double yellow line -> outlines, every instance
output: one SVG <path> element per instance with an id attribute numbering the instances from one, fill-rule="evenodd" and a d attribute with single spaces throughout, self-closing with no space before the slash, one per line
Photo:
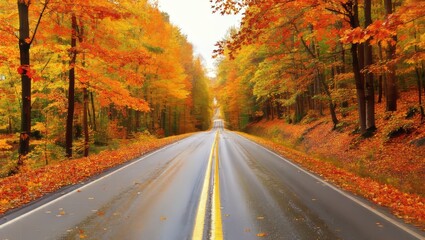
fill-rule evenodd
<path id="1" fill-rule="evenodd" d="M 218 146 L 219 133 L 217 130 L 215 137 L 211 150 L 209 157 L 208 163 L 202 188 L 200 199 L 198 206 L 195 222 L 195 224 L 192 236 L 192 240 L 202 240 L 204 236 L 204 231 L 209 189 L 210 185 L 212 164 L 214 158 L 214 166 L 213 185 L 211 201 L 211 221 L 210 240 L 222 240 L 223 238 L 222 224 L 221 209 L 219 179 L 219 169 Z"/>

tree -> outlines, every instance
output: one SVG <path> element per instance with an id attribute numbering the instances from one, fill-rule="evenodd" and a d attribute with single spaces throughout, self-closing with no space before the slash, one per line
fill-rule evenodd
<path id="1" fill-rule="evenodd" d="M 372 47 L 370 44 L 370 40 L 367 40 L 364 44 L 364 65 L 365 63 L 364 69 L 366 89 L 366 127 L 367 131 L 373 131 L 376 129 L 375 122 L 375 101 L 374 82 L 373 75 L 369 69 L 373 62 Z M 372 3 L 371 0 L 364 0 L 365 29 L 372 23 L 372 15 L 371 11 L 372 7 Z"/>
<path id="2" fill-rule="evenodd" d="M 45 0 L 42 10 L 40 14 L 32 36 L 30 36 L 29 9 L 31 1 L 19 0 L 17 1 L 19 16 L 19 39 L 20 61 L 20 67 L 18 68 L 18 72 L 21 76 L 22 95 L 21 96 L 22 105 L 21 114 L 21 126 L 19 154 L 18 167 L 24 164 L 24 156 L 28 154 L 30 150 L 29 146 L 31 130 L 31 78 L 34 73 L 30 64 L 30 48 L 35 38 L 42 17 L 49 3 L 49 0 Z"/>
<path id="3" fill-rule="evenodd" d="M 394 60 L 395 60 L 397 37 L 398 36 L 394 35 L 389 42 L 386 53 L 388 64 L 388 68 L 386 80 L 386 111 L 397 111 L 397 89 L 396 72 L 396 68 Z M 387 19 L 393 12 L 393 7 L 392 0 L 385 0 L 384 2 L 386 13 Z"/>
<path id="4" fill-rule="evenodd" d="M 283 33 L 293 32 L 294 27 L 296 31 L 299 26 L 304 26 L 310 24 L 314 26 L 313 32 L 308 38 L 308 44 L 303 37 L 303 33 L 299 31 L 293 38 L 296 43 L 295 46 L 304 45 L 307 53 L 314 56 L 315 52 L 310 50 L 310 45 L 314 46 L 314 36 L 324 38 L 317 33 L 326 34 L 323 30 L 329 31 L 343 39 L 343 43 L 352 45 L 350 49 L 352 62 L 352 68 L 356 90 L 360 133 L 365 134 L 367 129 L 366 120 L 367 115 L 366 108 L 366 102 L 365 79 L 362 73 L 364 66 L 364 48 L 361 40 L 357 39 L 354 33 L 361 31 L 359 15 L 359 4 L 357 0 L 350 0 L 344 1 L 336 0 L 323 2 L 309 1 L 269 1 L 265 2 L 249 1 L 237 4 L 232 1 L 224 0 L 216 0 L 214 7 L 215 11 L 219 11 L 223 14 L 234 13 L 246 8 L 240 30 L 228 40 L 222 41 L 217 44 L 218 48 L 215 53 L 224 54 L 224 49 L 228 49 L 230 53 L 230 57 L 244 45 L 251 44 L 265 35 L 269 31 L 276 28 L 276 22 L 279 22 L 278 28 L 284 29 Z M 370 112 L 369 120 L 372 130 L 374 126 L 374 111 L 372 99 L 373 94 L 368 97 L 370 104 L 368 109 Z M 330 111 L 335 125 L 337 121 L 335 114 L 334 105 L 330 99 Z M 370 94 L 373 89 L 373 81 L 368 73 L 368 88 Z M 337 31 L 331 31 L 340 24 L 336 24 L 343 18 L 342 30 Z M 331 93 L 327 87 L 327 83 L 322 81 L 326 95 L 331 96 Z M 296 77 L 301 78 L 298 74 Z M 324 79 L 320 77 L 317 79 Z"/>
<path id="5" fill-rule="evenodd" d="M 24 155 L 29 152 L 29 141 L 31 126 L 36 137 L 44 140 L 42 147 L 39 141 L 33 143 L 31 147 L 33 152 L 27 157 L 35 160 L 37 164 L 50 162 L 46 157 L 43 162 L 38 162 L 40 156 L 48 156 L 52 160 L 66 153 L 68 157 L 88 154 L 88 146 L 92 144 L 107 144 L 113 138 L 133 138 L 139 132 L 148 131 L 159 136 L 177 134 L 200 129 L 207 129 L 210 123 L 210 95 L 207 77 L 200 60 L 194 60 L 192 46 L 178 28 L 170 23 L 167 14 L 161 12 L 158 7 L 146 0 L 137 1 L 125 0 L 117 2 L 107 0 L 93 1 L 74 0 L 70 1 L 18 1 L 18 9 L 10 5 L 13 0 L 0 1 L 0 75 L 7 78 L 0 83 L 1 106 L 7 105 L 8 109 L 1 109 L 0 127 L 8 126 L 9 131 L 14 128 L 14 121 L 22 120 L 21 149 L 22 154 L 17 164 L 23 165 Z M 23 87 L 22 95 L 27 97 L 16 99 L 16 95 L 21 94 L 21 88 L 16 86 L 16 78 L 10 69 L 18 69 Z M 20 30 L 21 63 L 14 63 L 18 58 L 18 46 L 10 44 L 15 41 L 18 30 Z M 31 26 L 28 18 L 39 17 L 35 29 Z M 21 120 L 14 113 L 23 104 Z"/>
<path id="6" fill-rule="evenodd" d="M 77 40 L 79 33 L 78 34 L 79 29 L 77 25 L 77 19 L 75 14 L 73 13 L 71 17 L 72 25 L 71 29 L 72 29 L 71 39 L 70 60 L 69 78 L 68 95 L 68 107 L 66 125 L 66 155 L 68 158 L 72 158 L 72 153 L 73 131 L 74 111 L 75 93 L 75 68 L 77 53 Z"/>

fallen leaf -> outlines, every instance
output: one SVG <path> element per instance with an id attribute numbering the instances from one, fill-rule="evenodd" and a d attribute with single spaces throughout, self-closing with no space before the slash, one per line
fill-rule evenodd
<path id="1" fill-rule="evenodd" d="M 257 236 L 258 237 L 266 237 L 267 235 L 267 233 L 261 232 L 262 233 L 258 233 Z"/>
<path id="2" fill-rule="evenodd" d="M 85 231 L 80 229 L 79 232 L 79 237 L 80 239 L 84 239 L 88 237 L 87 236 L 84 232 Z"/>

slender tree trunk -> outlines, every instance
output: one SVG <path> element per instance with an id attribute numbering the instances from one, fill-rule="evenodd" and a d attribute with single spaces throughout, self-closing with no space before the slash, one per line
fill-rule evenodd
<path id="1" fill-rule="evenodd" d="M 135 113 L 135 130 L 136 132 L 140 130 L 140 125 L 141 127 L 140 121 L 141 115 L 140 117 L 141 113 L 141 112 L 136 110 Z"/>
<path id="2" fill-rule="evenodd" d="M 380 103 L 382 102 L 383 90 L 384 88 L 383 83 L 385 79 L 384 78 L 385 74 L 381 71 L 378 82 L 378 103 Z M 383 60 L 383 57 L 381 44 L 378 44 L 378 52 L 379 60 L 382 64 Z M 381 69 L 382 71 L 382 66 Z"/>
<path id="3" fill-rule="evenodd" d="M 339 74 L 346 73 L 346 68 L 345 51 L 344 46 L 345 45 L 341 44 L 341 62 L 342 66 L 339 69 Z M 348 108 L 349 106 L 349 105 L 348 101 L 344 101 L 341 103 L 341 107 L 344 108 Z M 345 83 L 341 84 L 340 83 L 339 87 L 345 89 L 347 88 L 347 84 Z M 344 117 L 348 114 L 344 112 L 343 115 Z"/>
<path id="4" fill-rule="evenodd" d="M 417 77 L 418 96 L 418 101 L 420 109 L 421 117 L 421 122 L 424 122 L 425 117 L 424 108 L 422 104 L 422 82 L 420 70 L 418 67 L 415 67 L 415 69 Z"/>
<path id="5" fill-rule="evenodd" d="M 397 91 L 396 68 L 394 61 L 396 52 L 396 46 L 397 38 L 395 35 L 392 39 L 395 43 L 388 43 L 387 54 L 388 67 L 386 82 L 386 111 L 397 111 L 397 99 L 398 95 Z M 392 4 L 392 0 L 385 0 L 384 2 L 387 16 L 393 13 L 393 9 Z"/>
<path id="6" fill-rule="evenodd" d="M 264 115 L 267 121 L 271 120 L 270 119 L 269 108 L 268 99 L 267 99 L 262 103 L 262 107 L 264 114 Z"/>
<path id="7" fill-rule="evenodd" d="M 88 117 L 89 109 L 89 94 L 88 90 L 86 86 L 84 86 L 83 89 L 83 122 L 84 142 L 84 149 L 83 153 L 86 158 L 89 154 L 89 149 L 90 145 L 89 140 L 89 130 L 88 123 L 89 115 Z M 84 40 L 84 34 L 85 34 L 84 30 L 84 26 L 80 20 L 79 36 L 78 37 L 81 44 Z M 82 65 L 84 68 L 86 66 L 85 57 L 86 57 L 84 52 L 83 54 L 83 58 Z"/>
<path id="8" fill-rule="evenodd" d="M 338 123 L 339 123 L 338 119 L 336 115 L 336 105 L 333 101 L 331 97 L 331 94 L 329 90 L 329 87 L 324 78 L 324 76 L 323 74 L 319 74 L 319 80 L 321 83 L 325 92 L 329 99 L 329 105 L 331 117 L 333 124 L 333 129 L 335 130 Z"/>
<path id="9" fill-rule="evenodd" d="M 8 133 L 11 134 L 13 133 L 12 118 L 10 115 L 8 118 Z"/>
<path id="10" fill-rule="evenodd" d="M 425 96 L 425 66 L 424 61 L 421 61 L 422 71 L 422 82 L 423 92 Z"/>
<path id="11" fill-rule="evenodd" d="M 383 90 L 383 77 L 381 74 L 378 79 L 378 101 L 376 102 L 380 103 L 382 102 Z"/>
<path id="12" fill-rule="evenodd" d="M 66 156 L 70 159 L 72 156 L 73 131 L 74 110 L 75 94 L 75 67 L 76 59 L 77 51 L 76 53 L 77 33 L 77 21 L 74 13 L 72 16 L 72 24 L 71 47 L 71 55 L 69 75 L 68 103 L 67 119 L 66 124 Z"/>
<path id="13" fill-rule="evenodd" d="M 83 88 L 83 96 L 84 106 L 83 121 L 84 139 L 84 155 L 86 158 L 89 154 L 89 137 L 88 118 L 88 112 L 89 96 L 87 88 Z"/>
<path id="14" fill-rule="evenodd" d="M 373 63 L 372 47 L 369 40 L 364 43 L 364 61 L 365 69 L 364 67 L 365 72 L 366 100 L 366 127 L 367 131 L 376 131 L 375 118 L 375 101 L 374 82 L 373 75 L 368 69 Z M 371 10 L 371 0 L 365 0 L 364 2 L 365 24 L 365 28 L 372 23 Z"/>
<path id="15" fill-rule="evenodd" d="M 27 70 L 29 70 L 30 64 L 30 43 L 27 41 L 30 39 L 29 30 L 29 14 L 28 10 L 29 6 L 29 3 L 27 4 L 23 1 L 18 0 L 19 22 L 19 41 L 20 59 L 21 79 L 22 92 L 21 97 L 22 101 L 21 118 L 21 128 L 19 148 L 19 152 L 18 169 L 23 163 L 23 157 L 27 155 L 30 151 L 29 147 L 31 127 L 31 80 L 27 74 Z"/>
<path id="16" fill-rule="evenodd" d="M 90 92 L 90 97 L 92 109 L 92 113 L 93 125 L 93 130 L 95 131 L 97 130 L 96 121 L 95 107 L 94 102 L 94 97 L 92 92 Z"/>
<path id="17" fill-rule="evenodd" d="M 423 81 L 422 77 L 424 70 L 421 71 L 420 65 L 418 63 L 415 67 L 416 76 L 417 78 L 418 96 L 418 100 L 421 116 L 421 123 L 423 123 L 425 119 L 425 115 L 424 108 L 422 104 L 422 87 Z M 415 28 L 414 32 L 414 36 L 418 41 L 418 35 Z M 415 52 L 419 52 L 419 49 L 417 45 L 415 45 Z"/>
<path id="18" fill-rule="evenodd" d="M 421 61 L 422 69 L 422 86 L 424 90 L 424 91 L 423 91 L 425 95 L 425 64 L 424 63 L 425 61 Z"/>
<path id="19" fill-rule="evenodd" d="M 45 165 L 48 165 L 49 161 L 48 160 L 48 153 L 47 149 L 48 143 L 48 133 L 49 135 L 48 129 L 49 125 L 47 124 L 49 124 L 48 119 L 49 121 L 48 112 L 46 112 L 45 119 L 45 123 L 46 129 L 45 133 L 44 150 Z"/>
<path id="20" fill-rule="evenodd" d="M 90 107 L 89 97 L 88 98 L 88 104 L 87 108 L 88 126 L 92 128 L 93 128 L 93 123 L 91 114 Z M 88 96 L 89 96 L 89 92 L 88 91 Z"/>
<path id="21" fill-rule="evenodd" d="M 359 120 L 360 133 L 362 134 L 366 133 L 366 113 L 365 98 L 364 79 L 361 73 L 361 66 L 365 65 L 362 63 L 363 59 L 360 59 L 358 54 L 359 52 L 359 44 L 352 44 L 351 47 L 352 64 L 354 75 L 356 88 Z M 358 5 L 357 0 L 354 0 L 349 2 L 352 4 L 353 13 L 350 17 L 350 24 L 353 29 L 359 27 Z M 363 51 L 360 52 L 363 53 Z"/>
<path id="22" fill-rule="evenodd" d="M 357 97 L 358 108 L 359 118 L 359 125 L 361 134 L 364 134 L 366 131 L 366 119 L 365 98 L 364 81 L 362 76 L 361 75 L 360 68 L 358 60 L 357 49 L 358 45 L 356 44 L 352 44 L 351 51 L 351 52 L 353 60 L 352 66 L 353 64 L 353 70 L 355 78 Z"/>

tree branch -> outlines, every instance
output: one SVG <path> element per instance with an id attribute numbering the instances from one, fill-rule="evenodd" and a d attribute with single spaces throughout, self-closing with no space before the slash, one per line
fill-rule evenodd
<path id="1" fill-rule="evenodd" d="M 314 58 L 318 58 L 317 57 L 311 50 L 307 45 L 302 36 L 299 36 L 301 41 L 303 45 L 311 56 Z M 297 35 L 298 34 L 300 33 L 297 27 L 293 22 L 292 25 L 293 25 L 295 32 L 296 30 Z"/>
<path id="2" fill-rule="evenodd" d="M 41 22 L 42 17 L 44 13 L 47 8 L 47 6 L 50 0 L 46 0 L 44 4 L 43 8 L 38 19 L 33 35 L 29 44 L 30 45 L 31 45 L 35 38 L 36 34 L 36 33 Z"/>

